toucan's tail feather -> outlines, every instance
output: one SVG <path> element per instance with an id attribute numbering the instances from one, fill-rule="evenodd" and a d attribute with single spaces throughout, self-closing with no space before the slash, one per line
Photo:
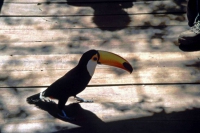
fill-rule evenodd
<path id="1" fill-rule="evenodd" d="M 33 104 L 39 101 L 40 101 L 40 93 L 33 95 L 27 98 L 26 100 L 29 104 Z"/>

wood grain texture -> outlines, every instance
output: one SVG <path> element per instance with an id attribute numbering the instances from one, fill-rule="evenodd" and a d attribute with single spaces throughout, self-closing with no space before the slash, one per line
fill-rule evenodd
<path id="1" fill-rule="evenodd" d="M 69 69 L 75 66 L 78 62 L 82 54 L 67 54 L 63 55 L 26 55 L 0 56 L 0 71 L 8 70 L 17 71 L 39 70 L 43 69 L 44 70 L 48 70 L 55 69 L 62 70 Z M 199 52 L 188 53 L 176 52 L 170 53 L 172 52 L 157 52 L 151 53 L 147 52 L 127 53 L 114 52 L 117 54 L 121 56 L 127 60 L 134 66 L 134 65 L 138 67 L 157 67 L 159 66 L 172 67 L 189 66 L 200 60 L 198 56 Z M 99 68 L 110 68 L 110 66 L 103 65 L 99 65 Z M 113 52 L 115 51 L 110 51 Z"/>
<path id="2" fill-rule="evenodd" d="M 161 39 L 163 38 L 145 39 L 137 39 L 130 41 L 123 39 L 123 38 L 119 40 L 113 38 L 106 40 L 85 40 L 79 41 L 49 42 L 0 42 L 0 55 L 47 55 L 51 54 L 51 55 L 72 54 L 80 54 L 91 49 L 95 49 L 108 50 L 108 49 L 113 52 L 120 53 L 126 53 L 147 52 L 180 52 L 177 41 L 177 40 L 176 36 L 175 38 L 169 38 Z"/>
<path id="3" fill-rule="evenodd" d="M 0 26 L 1 24 L 0 30 L 32 30 L 63 29 L 67 29 L 94 28 L 98 28 L 96 27 L 105 28 L 115 28 L 119 29 L 124 27 L 143 26 L 164 26 L 187 25 L 185 14 L 177 15 L 170 15 L 162 14 L 156 15 L 147 14 L 143 15 L 117 15 L 111 16 L 113 15 L 105 16 L 72 16 L 64 17 L 66 16 L 60 17 L 1 17 L 0 20 Z"/>
<path id="4" fill-rule="evenodd" d="M 70 0 L 30 0 L 32 1 L 26 0 L 4 0 L 5 3 L 9 2 L 14 3 L 19 3 L 17 2 L 22 3 L 31 3 L 42 2 L 46 3 L 45 2 L 49 3 L 53 2 L 51 3 L 62 2 L 73 2 L 71 3 L 76 2 L 83 2 L 81 3 L 88 2 L 116 2 L 120 1 L 120 2 L 123 0 L 72 0 L 74 1 Z M 148 2 L 152 0 L 125 0 L 128 1 L 132 1 L 130 2 L 135 1 L 139 1 L 143 2 L 145 2 L 143 1 Z M 167 1 L 175 1 L 179 2 L 179 0 L 164 0 Z M 155 0 L 158 1 L 163 1 L 161 0 Z M 182 0 L 185 1 L 187 0 Z"/>
<path id="5" fill-rule="evenodd" d="M 114 52 L 121 52 L 125 53 L 132 52 L 155 52 L 159 50 L 163 51 L 164 52 L 168 52 L 172 51 L 175 52 L 179 51 L 177 46 L 174 46 L 173 40 L 174 41 L 178 40 L 176 39 L 178 38 L 173 38 L 169 40 L 154 39 L 148 40 L 149 39 L 144 39 L 132 41 L 127 41 L 125 40 L 121 42 L 116 40 L 88 41 L 76 41 L 56 42 L 38 42 L 10 43 L 1 43 L 1 48 L 0 46 L 1 51 L 0 54 L 3 55 L 35 55 L 43 54 L 41 55 L 56 54 L 78 54 L 83 53 L 88 50 L 91 49 L 96 49 L 107 50 L 108 48 Z M 137 46 L 139 45 L 140 47 Z"/>
<path id="6" fill-rule="evenodd" d="M 121 54 L 117 53 L 129 61 L 132 65 L 134 69 L 133 73 L 131 75 L 124 71 L 116 68 L 107 66 L 101 65 L 97 68 L 95 73 L 89 85 L 93 85 L 126 84 L 155 84 L 178 83 L 199 83 L 199 77 L 200 75 L 198 67 L 199 59 L 199 52 L 189 53 L 176 52 L 176 53 L 167 52 L 155 53 L 137 53 L 129 54 L 131 53 Z M 8 87 L 15 86 L 13 87 L 22 86 L 47 86 L 54 82 L 57 79 L 62 76 L 68 71 L 76 65 L 81 55 L 68 54 L 70 55 L 40 55 L 36 56 L 32 55 L 28 56 L 2 56 L 1 58 L 0 67 L 1 71 L 0 73 L 1 77 L 0 86 L 4 87 Z"/>
<path id="7" fill-rule="evenodd" d="M 0 41 L 1 43 L 20 42 L 57 42 L 74 41 L 97 40 L 95 41 L 104 40 L 116 40 L 120 42 L 124 40 L 131 41 L 138 39 L 146 39 L 161 38 L 165 39 L 174 38 L 178 38 L 179 34 L 189 28 L 188 26 L 156 26 L 154 27 L 132 27 L 126 28 L 122 30 L 118 30 L 122 28 L 121 27 L 115 28 L 110 28 L 104 29 L 104 31 L 102 31 L 102 29 L 97 28 L 87 29 L 65 29 L 43 30 L 0 30 Z"/>
<path id="8" fill-rule="evenodd" d="M 155 132 L 178 133 L 199 132 L 200 118 L 200 90 L 199 47 L 193 52 L 185 52 L 181 51 L 183 47 L 178 47 L 177 39 L 180 33 L 189 29 L 187 25 L 186 12 L 186 0 L 158 0 L 154 1 L 146 0 L 39 0 L 3 0 L 3 4 L 0 8 L 0 92 L 0 132 L 5 133 L 17 133 L 50 132 L 61 133 L 65 132 L 70 133 L 84 133 L 88 132 L 95 133 L 140 133 Z M 57 117 L 56 104 L 39 102 L 37 105 L 31 105 L 26 102 L 27 97 L 42 91 L 76 65 L 82 53 L 90 49 L 99 49 L 113 52 L 120 55 L 129 61 L 132 65 L 134 69 L 132 74 L 116 68 L 102 65 L 97 66 L 94 76 L 85 90 L 77 95 L 83 98 L 94 100 L 94 103 L 79 103 L 71 96 L 66 104 L 65 110 L 69 116 L 76 117 L 75 121 L 63 120 Z"/>
<path id="9" fill-rule="evenodd" d="M 128 15 L 146 13 L 168 13 L 172 12 L 181 13 L 186 12 L 186 1 L 179 2 L 173 1 L 152 1 L 146 2 L 142 1 L 130 2 L 122 2 L 124 1 L 116 2 L 99 2 L 95 1 L 88 3 L 78 2 L 80 3 L 56 3 L 56 1 L 50 4 L 48 3 L 32 3 L 27 1 L 27 3 L 18 3 L 14 2 L 8 3 L 4 3 L 2 10 L 0 15 L 3 16 L 60 16 L 65 15 L 63 16 L 70 15 L 101 15 Z M 17 9 L 18 10 L 13 10 L 13 9 Z"/>
<path id="10" fill-rule="evenodd" d="M 72 97 L 67 104 L 65 109 L 68 110 L 68 114 L 72 114 L 76 117 L 76 121 L 62 121 L 53 117 L 53 116 L 48 113 L 49 109 L 53 109 L 56 105 L 52 104 L 44 104 L 38 105 L 42 110 L 32 105 L 27 104 L 25 100 L 27 96 L 32 95 L 45 89 L 46 88 L 0 88 L 0 91 L 2 95 L 0 98 L 3 105 L 1 115 L 2 118 L 0 122 L 2 126 L 1 125 L 2 132 L 35 132 L 36 130 L 40 132 L 49 131 L 58 131 L 64 129 L 67 131 L 71 128 L 76 128 L 80 127 L 83 128 L 88 126 L 93 127 L 106 126 L 103 124 L 109 125 L 113 122 L 116 127 L 118 122 L 131 120 L 133 123 L 129 126 L 137 124 L 136 123 L 144 125 L 150 122 L 154 124 L 162 122 L 164 127 L 168 123 L 173 123 L 176 125 L 182 121 L 184 125 L 198 120 L 197 112 L 190 110 L 193 108 L 199 108 L 199 104 L 200 100 L 198 95 L 200 91 L 199 89 L 199 85 L 190 85 L 184 84 L 180 85 L 144 85 L 138 86 L 130 85 L 132 86 L 89 87 L 78 95 L 88 99 L 93 99 L 94 103 L 90 103 L 71 104 L 76 102 Z M 70 112 L 69 108 L 76 112 L 74 114 Z M 50 107 L 44 107 L 48 105 Z"/>

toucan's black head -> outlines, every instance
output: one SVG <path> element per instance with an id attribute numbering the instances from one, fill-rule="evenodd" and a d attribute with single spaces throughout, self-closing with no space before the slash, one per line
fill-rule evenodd
<path id="1" fill-rule="evenodd" d="M 85 71 L 85 69 L 87 70 L 90 76 L 92 76 L 94 73 L 96 66 L 98 63 L 99 58 L 99 54 L 98 51 L 94 50 L 90 50 L 86 52 L 82 55 L 82 56 L 78 64 L 78 67 L 82 69 L 82 71 Z"/>
<path id="2" fill-rule="evenodd" d="M 79 65 L 84 66 L 86 66 L 90 60 L 92 60 L 98 62 L 99 58 L 99 54 L 98 51 L 94 50 L 90 50 L 86 52 L 82 55 L 82 56 L 79 62 Z"/>
<path id="3" fill-rule="evenodd" d="M 86 52 L 82 55 L 82 56 L 79 62 L 78 66 L 85 69 L 86 67 L 91 77 L 93 74 L 97 64 L 103 64 L 117 67 L 125 70 L 131 73 L 133 70 L 133 69 L 129 62 L 127 61 L 123 58 L 118 55 L 115 54 L 110 52 L 98 50 L 90 50 Z"/>

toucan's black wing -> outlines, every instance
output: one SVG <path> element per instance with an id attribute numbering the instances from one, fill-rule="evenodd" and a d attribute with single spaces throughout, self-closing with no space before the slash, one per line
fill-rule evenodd
<path id="1" fill-rule="evenodd" d="M 49 97 L 51 97 L 57 99 L 61 98 L 63 96 L 68 97 L 66 96 L 71 96 L 72 91 L 75 89 L 75 85 L 77 84 L 76 81 L 76 75 L 77 77 L 76 71 L 72 71 L 75 69 L 73 69 L 70 71 L 62 77 L 57 80 L 53 83 L 45 90 L 44 95 L 44 96 Z"/>
<path id="2" fill-rule="evenodd" d="M 76 67 L 71 70 L 66 74 L 62 77 L 56 81 L 47 88 L 44 93 L 44 96 L 51 97 L 57 99 L 61 98 L 62 97 L 76 96 L 76 94 L 77 94 L 84 90 L 87 85 L 89 82 L 91 78 L 91 77 L 86 69 L 86 67 L 78 66 L 80 67 Z"/>

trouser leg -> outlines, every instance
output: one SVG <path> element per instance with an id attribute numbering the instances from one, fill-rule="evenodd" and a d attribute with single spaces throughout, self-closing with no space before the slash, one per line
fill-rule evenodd
<path id="1" fill-rule="evenodd" d="M 194 23 L 197 23 L 195 22 L 200 21 L 200 4 L 199 0 L 196 0 L 196 7 L 197 13 Z"/>
<path id="2" fill-rule="evenodd" d="M 197 4 L 198 0 L 189 0 L 187 4 L 187 12 L 188 24 L 189 26 L 193 26 L 195 21 L 195 19 L 197 16 L 198 12 L 197 8 Z"/>

